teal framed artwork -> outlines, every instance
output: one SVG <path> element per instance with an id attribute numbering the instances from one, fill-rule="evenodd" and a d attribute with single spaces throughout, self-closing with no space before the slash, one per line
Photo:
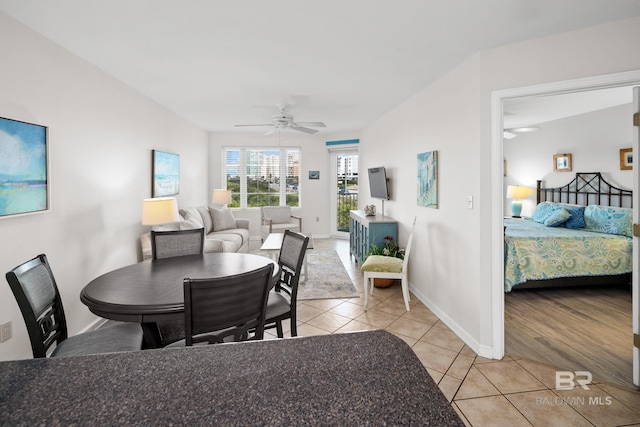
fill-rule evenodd
<path id="1" fill-rule="evenodd" d="M 48 156 L 48 130 L 46 126 L 5 118 L 0 118 L 0 218 L 24 214 L 48 211 L 50 207 L 50 200 Z"/>
<path id="2" fill-rule="evenodd" d="M 424 153 L 417 154 L 417 205 L 427 207 L 438 208 L 438 175 L 437 150 Z"/>
<path id="3" fill-rule="evenodd" d="M 152 150 L 152 197 L 161 197 L 175 195 L 179 194 L 180 174 L 180 162 L 179 155 L 156 150 Z"/>

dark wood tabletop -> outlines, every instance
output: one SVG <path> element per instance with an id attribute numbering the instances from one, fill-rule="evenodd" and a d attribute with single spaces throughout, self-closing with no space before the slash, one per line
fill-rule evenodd
<path id="1" fill-rule="evenodd" d="M 274 272 L 274 285 L 279 273 L 277 263 L 263 256 L 240 253 L 208 253 L 201 255 L 184 256 L 145 261 L 117 269 L 102 275 L 93 280 L 82 289 L 80 299 L 93 313 L 101 317 L 114 320 L 140 323 L 145 333 L 145 343 L 152 348 L 160 342 L 156 322 L 160 320 L 184 317 L 183 278 L 203 278 L 226 277 L 248 272 L 261 268 L 270 263 L 275 265 Z"/>

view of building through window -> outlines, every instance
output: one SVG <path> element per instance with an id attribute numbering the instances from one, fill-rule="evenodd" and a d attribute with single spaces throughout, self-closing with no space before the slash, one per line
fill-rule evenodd
<path id="1" fill-rule="evenodd" d="M 232 192 L 232 202 L 228 207 L 252 207 L 285 205 L 295 207 L 300 207 L 299 187 L 300 181 L 300 164 L 301 150 L 295 147 L 277 148 L 269 148 L 235 147 L 233 148 L 223 148 L 223 178 L 226 182 L 226 188 Z"/>

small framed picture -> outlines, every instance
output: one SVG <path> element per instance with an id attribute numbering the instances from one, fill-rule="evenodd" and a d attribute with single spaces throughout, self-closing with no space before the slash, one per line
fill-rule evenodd
<path id="1" fill-rule="evenodd" d="M 554 171 L 563 172 L 567 172 L 572 171 L 572 159 L 571 154 L 564 153 L 566 154 L 557 154 L 553 156 L 554 167 Z"/>
<path id="2" fill-rule="evenodd" d="M 309 171 L 309 179 L 312 180 L 318 180 L 320 175 L 320 172 L 318 171 Z"/>
<path id="3" fill-rule="evenodd" d="M 620 169 L 623 170 L 632 170 L 633 161 L 633 157 L 632 148 L 627 148 L 623 149 L 620 149 Z"/>

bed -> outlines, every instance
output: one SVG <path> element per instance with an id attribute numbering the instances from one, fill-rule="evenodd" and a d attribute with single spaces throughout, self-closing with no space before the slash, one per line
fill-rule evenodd
<path id="1" fill-rule="evenodd" d="M 578 173 L 570 183 L 562 187 L 544 188 L 541 180 L 537 185 L 537 206 L 531 218 L 504 218 L 505 233 L 504 238 L 505 262 L 504 287 L 506 293 L 516 289 L 559 286 L 621 284 L 629 284 L 632 268 L 632 192 L 612 185 L 605 180 L 599 172 L 587 173 Z"/>

